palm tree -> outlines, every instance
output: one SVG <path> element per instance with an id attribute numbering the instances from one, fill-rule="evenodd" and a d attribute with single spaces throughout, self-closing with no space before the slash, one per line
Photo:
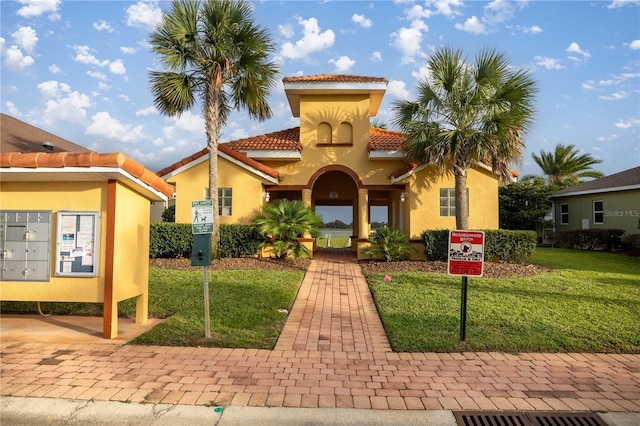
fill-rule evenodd
<path id="1" fill-rule="evenodd" d="M 418 96 L 416 101 L 400 101 L 395 104 L 396 117 L 395 123 L 406 134 L 405 155 L 408 160 L 433 167 L 441 173 L 453 172 L 455 179 L 456 225 L 457 229 L 468 229 L 466 186 L 467 171 L 476 162 L 487 164 L 504 181 L 508 180 L 510 173 L 510 163 L 520 158 L 524 147 L 523 136 L 532 124 L 534 112 L 533 104 L 534 96 L 537 91 L 536 84 L 528 72 L 515 70 L 509 65 L 504 54 L 491 50 L 483 50 L 475 57 L 475 63 L 466 63 L 461 51 L 444 48 L 434 53 L 428 61 L 430 75 L 417 83 Z"/>
<path id="2" fill-rule="evenodd" d="M 209 152 L 209 196 L 213 203 L 214 229 L 212 236 L 212 258 L 219 258 L 218 197 L 218 172 L 217 161 L 220 132 L 232 110 L 245 108 L 251 118 L 262 120 L 271 117 L 271 110 L 267 102 L 267 96 L 275 84 L 278 71 L 276 65 L 268 59 L 275 49 L 266 29 L 253 24 L 251 6 L 243 1 L 231 0 L 208 0 L 203 3 L 196 0 L 174 0 L 169 11 L 164 13 L 161 22 L 152 33 L 150 41 L 153 50 L 159 57 L 166 71 L 151 71 L 150 76 L 151 88 L 155 105 L 161 113 L 171 116 L 179 116 L 200 101 L 204 116 L 207 145 Z"/>
<path id="3" fill-rule="evenodd" d="M 579 155 L 579 151 L 572 145 L 567 145 L 557 144 L 553 153 L 541 150 L 539 155 L 533 153 L 532 157 L 542 170 L 547 179 L 549 185 L 562 188 L 572 186 L 582 182 L 586 178 L 599 178 L 604 176 L 604 174 L 591 168 L 591 166 L 602 162 L 602 160 L 595 159 L 588 154 Z"/>
<path id="4" fill-rule="evenodd" d="M 263 205 L 261 212 L 252 219 L 259 232 L 266 237 L 267 244 L 272 245 L 274 256 L 280 259 L 286 258 L 290 254 L 297 258 L 305 254 L 309 256 L 310 252 L 298 239 L 307 233 L 316 238 L 318 234 L 318 228 L 323 224 L 322 220 L 312 209 L 308 208 L 299 200 L 290 201 L 285 199 L 281 199 L 274 203 Z"/>

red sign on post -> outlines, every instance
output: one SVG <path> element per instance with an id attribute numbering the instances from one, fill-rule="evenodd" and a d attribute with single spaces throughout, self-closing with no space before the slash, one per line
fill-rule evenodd
<path id="1" fill-rule="evenodd" d="M 449 275 L 475 276 L 480 278 L 483 274 L 484 256 L 484 232 L 478 231 L 455 230 L 449 232 L 449 244 L 448 271 Z"/>

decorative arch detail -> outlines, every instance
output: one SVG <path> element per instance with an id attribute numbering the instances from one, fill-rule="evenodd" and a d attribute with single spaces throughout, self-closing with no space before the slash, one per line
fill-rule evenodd
<path id="1" fill-rule="evenodd" d="M 346 174 L 351 177 L 358 188 L 362 188 L 363 184 L 359 176 L 356 172 L 349 168 L 345 166 L 341 165 L 328 165 L 317 170 L 310 178 L 308 182 L 308 188 L 313 188 L 316 180 L 324 174 L 331 171 L 338 171 Z"/>
<path id="2" fill-rule="evenodd" d="M 321 144 L 332 144 L 332 128 L 330 124 L 326 122 L 321 122 L 323 123 L 319 123 L 316 131 L 317 133 L 317 139 L 316 143 Z"/>
<path id="3" fill-rule="evenodd" d="M 347 122 L 341 122 L 338 127 L 337 142 L 340 143 L 344 143 L 353 144 L 353 128 L 351 124 Z"/>

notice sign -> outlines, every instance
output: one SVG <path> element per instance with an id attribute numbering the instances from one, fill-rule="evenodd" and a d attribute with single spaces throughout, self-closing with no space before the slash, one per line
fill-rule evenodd
<path id="1" fill-rule="evenodd" d="M 484 232 L 478 231 L 455 230 L 449 232 L 448 274 L 453 275 L 473 276 L 480 277 L 483 275 L 484 255 Z"/>
<path id="2" fill-rule="evenodd" d="M 201 201 L 192 201 L 192 234 L 205 234 L 213 232 L 213 200 L 203 200 Z"/>

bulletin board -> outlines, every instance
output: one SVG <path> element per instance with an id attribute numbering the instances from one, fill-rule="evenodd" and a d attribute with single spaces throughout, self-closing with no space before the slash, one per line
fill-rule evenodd
<path id="1" fill-rule="evenodd" d="M 56 265 L 55 276 L 96 276 L 98 272 L 98 265 L 99 227 L 99 212 L 69 211 L 59 211 L 57 214 Z"/>

